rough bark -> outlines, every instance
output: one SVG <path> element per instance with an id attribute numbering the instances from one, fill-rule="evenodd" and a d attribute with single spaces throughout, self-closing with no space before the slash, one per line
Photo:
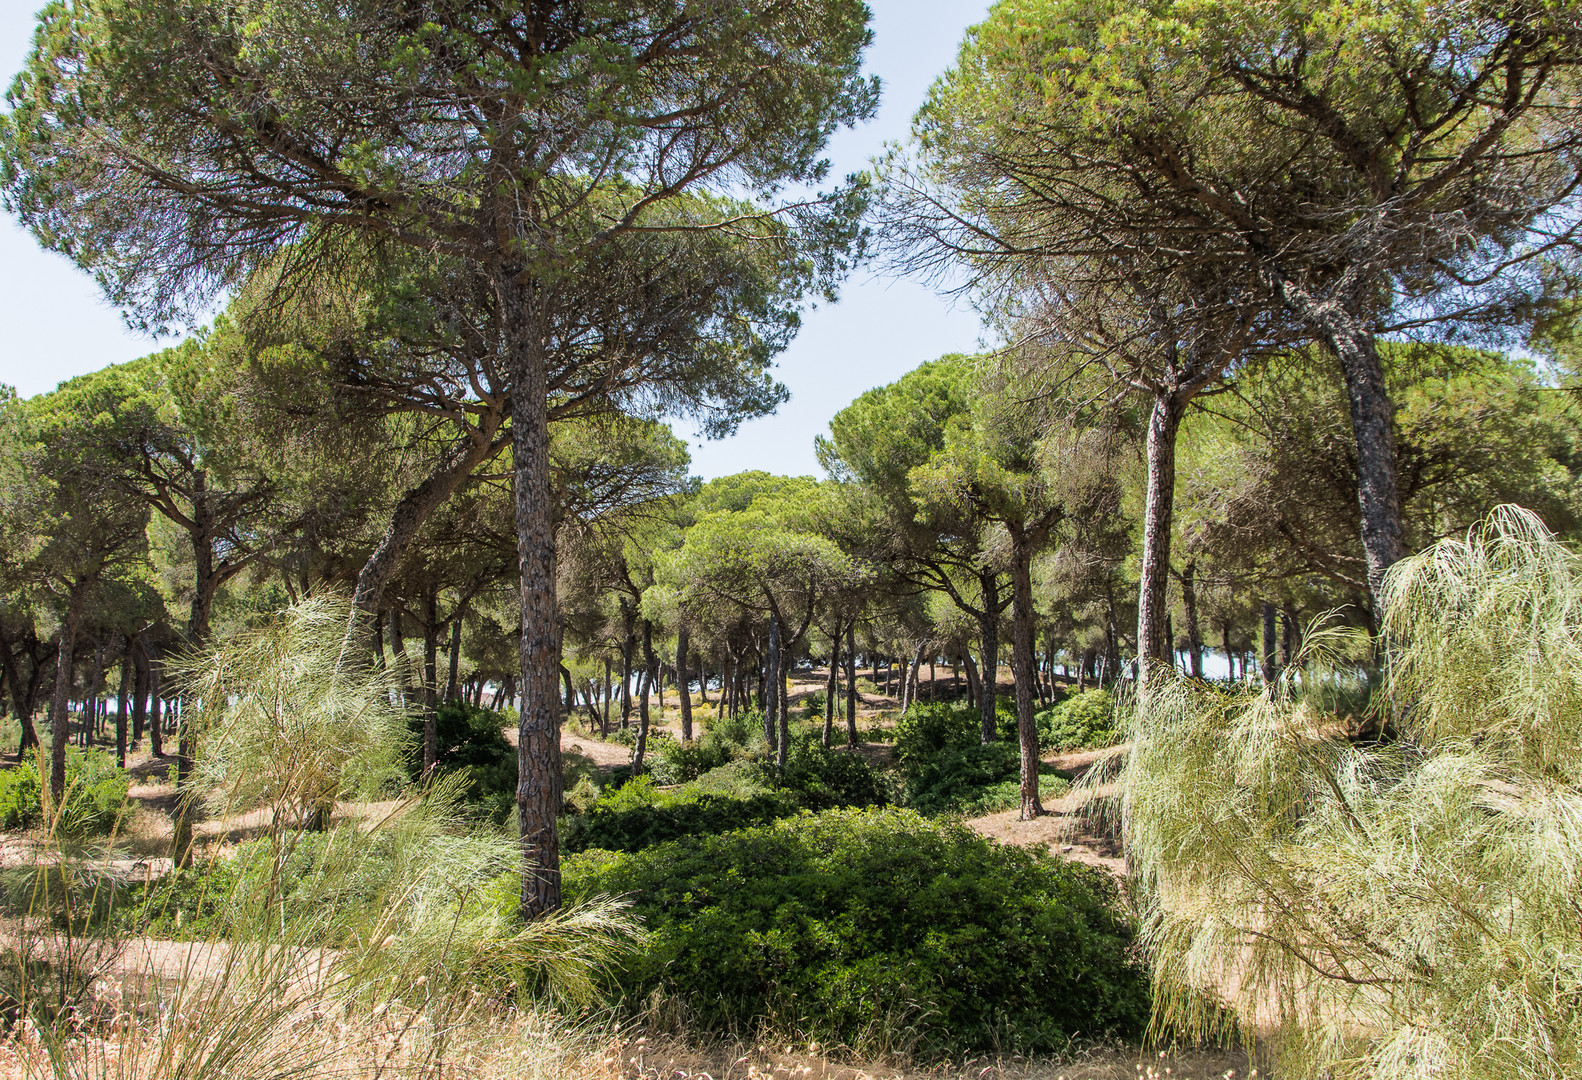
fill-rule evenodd
<path id="1" fill-rule="evenodd" d="M 523 866 L 521 914 L 527 920 L 559 908 L 561 900 L 560 855 L 556 824 L 563 800 L 558 683 L 560 649 L 556 586 L 556 545 L 548 417 L 545 335 L 533 290 L 508 277 L 498 282 L 499 310 L 508 344 L 515 517 L 520 578 L 520 688 L 517 805 Z"/>
<path id="2" fill-rule="evenodd" d="M 832 745 L 837 694 L 840 654 L 840 640 L 839 627 L 837 623 L 836 633 L 832 634 L 824 706 L 824 721 L 822 733 L 822 744 L 826 749 Z"/>
<path id="3" fill-rule="evenodd" d="M 462 613 L 459 609 L 453 616 L 449 646 L 448 673 L 445 696 L 447 702 L 457 701 L 460 693 L 459 674 L 459 665 L 462 629 Z"/>
<path id="4" fill-rule="evenodd" d="M 857 717 L 856 657 L 855 642 L 855 620 L 847 627 L 846 662 L 846 684 L 847 692 L 846 711 L 848 746 L 855 748 L 858 744 Z"/>
<path id="5" fill-rule="evenodd" d="M 1038 788 L 1038 769 L 1040 761 L 1033 695 L 1033 623 L 1035 617 L 1031 584 L 1031 545 L 1019 530 L 1013 530 L 1012 577 L 1013 640 L 1012 655 L 1020 751 L 1021 807 L 1020 820 L 1027 821 L 1044 814 Z"/>
<path id="6" fill-rule="evenodd" d="M 57 649 L 56 677 L 50 712 L 51 742 L 49 789 L 52 804 L 58 807 L 65 794 L 65 774 L 66 748 L 68 743 L 69 705 L 75 642 L 87 593 L 92 581 L 82 580 L 71 583 L 68 591 L 66 608 Z"/>
<path id="7" fill-rule="evenodd" d="M 132 690 L 133 658 L 136 641 L 136 635 L 126 638 L 120 673 L 120 683 L 118 688 L 116 721 L 115 728 L 117 765 L 124 769 L 126 764 L 127 742 L 128 731 L 127 722 Z"/>
<path id="8" fill-rule="evenodd" d="M 652 646 L 652 623 L 647 619 L 642 619 L 642 645 L 644 666 L 644 677 L 641 682 L 639 701 L 639 719 L 631 766 L 633 776 L 640 775 L 643 771 L 650 725 L 650 693 L 658 678 L 658 661 Z"/>
<path id="9" fill-rule="evenodd" d="M 675 662 L 682 734 L 683 742 L 690 742 L 693 738 L 693 726 L 692 707 L 688 666 L 689 635 L 686 626 L 682 625 L 678 629 Z M 704 678 L 700 667 L 700 684 Z M 708 704 L 705 695 L 704 704 Z"/>
<path id="10" fill-rule="evenodd" d="M 766 661 L 764 673 L 763 710 L 763 721 L 767 748 L 776 754 L 777 766 L 783 767 L 784 763 L 779 743 L 777 728 L 778 708 L 778 693 L 782 683 L 780 674 L 781 630 L 778 616 L 772 614 L 769 623 Z"/>
<path id="11" fill-rule="evenodd" d="M 15 652 L 9 640 L 0 636 L 0 663 L 4 664 L 6 684 L 10 688 L 13 704 L 13 715 L 18 719 L 21 729 L 18 747 L 18 762 L 22 761 L 27 750 L 39 744 L 32 717 L 32 700 L 19 676 Z M 34 662 L 30 681 L 36 686 L 38 674 L 38 664 Z"/>
<path id="12" fill-rule="evenodd" d="M 1139 679 L 1145 682 L 1153 668 L 1170 661 L 1172 643 L 1167 640 L 1168 592 L 1173 505 L 1176 476 L 1176 446 L 1181 416 L 1185 406 L 1172 391 L 1156 395 L 1150 412 L 1146 451 L 1147 474 L 1140 573 L 1138 623 L 1138 655 Z"/>
<path id="13" fill-rule="evenodd" d="M 437 595 L 431 587 L 423 597 L 423 776 L 429 776 L 437 765 L 438 645 L 439 633 Z"/>
<path id="14" fill-rule="evenodd" d="M 1272 683 L 1277 676 L 1276 655 L 1275 608 L 1272 603 L 1264 602 L 1262 610 L 1262 643 L 1263 647 L 1260 665 L 1260 672 L 1265 683 Z"/>

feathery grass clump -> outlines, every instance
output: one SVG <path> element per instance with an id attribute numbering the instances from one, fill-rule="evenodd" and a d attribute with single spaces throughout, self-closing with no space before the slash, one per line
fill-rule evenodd
<path id="1" fill-rule="evenodd" d="M 574 1017 L 597 1006 L 602 976 L 636 941 L 641 930 L 623 903 L 600 896 L 524 924 L 516 903 L 521 855 L 518 841 L 462 812 L 465 773 L 406 789 L 369 820 L 332 822 L 325 809 L 337 797 L 400 761 L 406 723 L 386 674 L 344 658 L 345 600 L 321 596 L 223 644 L 188 668 L 184 689 L 198 711 L 200 778 L 227 812 L 269 810 L 263 835 L 229 855 L 217 850 L 159 882 L 133 883 L 107 851 L 96 874 L 52 832 L 44 838 L 36 874 L 5 892 L 30 904 L 0 911 L 0 1029 L 25 1032 L 31 1070 L 60 1077 L 432 1076 L 461 1071 L 485 1076 L 475 1062 L 486 1053 L 501 1074 L 551 1074 L 598 1051 Z"/>
<path id="2" fill-rule="evenodd" d="M 1268 1035 L 1281 1059 L 1280 1075 L 1484 1080 L 1575 1076 L 1582 1067 L 1582 644 L 1582 562 L 1523 510 L 1503 509 L 1463 540 L 1446 541 L 1397 566 L 1389 578 L 1384 623 L 1385 689 L 1399 737 L 1382 745 L 1352 745 L 1322 701 L 1360 643 L 1342 630 L 1320 628 L 1310 635 L 1301 670 L 1260 694 L 1220 691 L 1187 681 L 1151 680 L 1133 726 L 1134 749 L 1122 775 L 1123 824 L 1156 984 L 1155 1024 L 1212 1027 L 1219 1019 L 1215 998 L 1231 1004 L 1241 1023 Z"/>

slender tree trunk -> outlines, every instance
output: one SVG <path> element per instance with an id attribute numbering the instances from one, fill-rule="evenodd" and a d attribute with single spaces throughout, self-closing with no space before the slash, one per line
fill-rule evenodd
<path id="1" fill-rule="evenodd" d="M 13 715 L 17 718 L 21 730 L 18 748 L 18 763 L 22 761 L 27 750 L 37 745 L 38 739 L 33 723 L 31 704 L 25 686 L 18 676 L 19 671 L 14 650 L 9 640 L 0 636 L 0 663 L 3 663 L 6 683 L 10 690 L 13 703 Z"/>
<path id="2" fill-rule="evenodd" d="M 126 638 L 124 653 L 121 663 L 120 680 L 117 698 L 117 707 L 115 728 L 117 765 L 123 770 L 126 766 L 127 742 L 128 730 L 127 722 L 132 690 L 134 664 L 133 657 L 136 641 L 135 636 Z"/>
<path id="3" fill-rule="evenodd" d="M 1229 681 L 1235 682 L 1235 666 L 1230 637 L 1230 625 L 1228 621 L 1222 621 L 1220 626 L 1222 650 L 1226 658 Z"/>
<path id="4" fill-rule="evenodd" d="M 457 701 L 460 693 L 459 674 L 459 663 L 461 647 L 462 625 L 462 612 L 459 608 L 453 615 L 449 645 L 448 674 L 445 698 L 447 702 Z"/>
<path id="5" fill-rule="evenodd" d="M 916 648 L 913 657 L 906 670 L 902 690 L 902 715 L 904 715 L 916 704 L 919 690 L 921 661 L 926 647 L 926 643 L 919 643 Z"/>
<path id="6" fill-rule="evenodd" d="M 151 753 L 156 757 L 164 757 L 163 736 L 163 681 L 160 670 L 159 657 L 150 652 L 148 656 L 149 661 L 150 695 L 149 736 Z"/>
<path id="7" fill-rule="evenodd" d="M 1281 669 L 1289 669 L 1294 663 L 1300 647 L 1299 636 L 1299 625 L 1296 612 L 1291 604 L 1287 603 L 1283 607 L 1281 613 Z"/>
<path id="8" fill-rule="evenodd" d="M 685 624 L 678 627 L 675 663 L 683 742 L 690 742 L 693 738 L 693 726 L 692 707 L 688 666 L 689 635 Z M 700 683 L 706 677 L 700 668 Z M 705 696 L 704 705 L 708 705 Z"/>
<path id="9" fill-rule="evenodd" d="M 632 759 L 632 776 L 637 776 L 643 772 L 646 749 L 650 727 L 650 692 L 658 678 L 658 662 L 652 647 L 652 623 L 647 619 L 642 619 L 642 648 L 645 668 L 640 690 L 639 707 L 639 719 Z"/>
<path id="10" fill-rule="evenodd" d="M 970 650 L 963 653 L 964 665 L 966 672 L 968 703 L 975 706 L 981 704 L 981 683 L 976 664 Z"/>
<path id="11" fill-rule="evenodd" d="M 706 654 L 700 652 L 697 657 L 698 662 L 697 669 L 698 673 L 697 678 L 701 703 L 706 708 L 711 704 L 707 696 L 707 686 L 710 676 L 707 666 Z"/>
<path id="12" fill-rule="evenodd" d="M 403 705 L 409 700 L 407 658 L 404 641 L 405 635 L 399 610 L 393 606 L 389 612 L 389 633 L 392 657 L 398 667 L 399 675 L 397 682 Z"/>
<path id="13" fill-rule="evenodd" d="M 69 719 L 69 699 L 72 680 L 74 645 L 87 593 L 92 583 L 87 580 L 73 582 L 68 592 L 66 609 L 57 650 L 56 679 L 50 713 L 51 743 L 49 790 L 52 804 L 58 808 L 65 794 L 65 769 Z"/>
<path id="14" fill-rule="evenodd" d="M 424 592 L 423 604 L 423 776 L 430 776 L 437 764 L 438 646 L 439 633 L 437 592 L 432 586 Z"/>
<path id="15" fill-rule="evenodd" d="M 91 745 L 96 741 L 100 714 L 101 695 L 103 690 L 104 656 L 107 646 L 106 641 L 94 640 L 93 666 L 91 670 L 90 683 L 85 703 L 85 724 L 84 729 L 87 736 L 85 743 Z"/>
<path id="16" fill-rule="evenodd" d="M 1185 404 L 1174 391 L 1156 394 L 1150 414 L 1147 441 L 1147 481 L 1144 507 L 1138 618 L 1138 641 L 1139 679 L 1146 683 L 1151 668 L 1170 659 L 1172 643 L 1167 640 L 1168 592 L 1173 506 L 1176 476 L 1176 446 L 1180 420 Z"/>
<path id="17" fill-rule="evenodd" d="M 1260 672 L 1265 683 L 1272 683 L 1277 676 L 1276 658 L 1275 609 L 1273 603 L 1265 602 L 1262 611 L 1262 628 L 1263 650 L 1260 667 Z"/>
<path id="18" fill-rule="evenodd" d="M 621 677 L 621 694 L 622 698 L 621 719 L 621 726 L 623 730 L 629 725 L 632 708 L 632 698 L 631 683 L 633 656 L 636 646 L 636 637 L 629 625 L 623 647 Z"/>
<path id="19" fill-rule="evenodd" d="M 832 745 L 834 724 L 838 692 L 838 681 L 840 654 L 840 642 L 839 623 L 831 637 L 828 677 L 826 681 L 826 696 L 824 704 L 824 723 L 822 733 L 822 744 L 826 749 Z"/>
<path id="20" fill-rule="evenodd" d="M 847 690 L 846 711 L 848 746 L 853 748 L 857 747 L 859 741 L 857 726 L 857 706 L 858 702 L 856 680 L 855 619 L 847 627 L 846 660 L 846 684 Z"/>
<path id="21" fill-rule="evenodd" d="M 1195 587 L 1195 577 L 1196 559 L 1189 559 L 1185 565 L 1181 578 L 1183 606 L 1188 640 L 1191 675 L 1195 678 L 1202 678 L 1202 643 Z"/>
<path id="22" fill-rule="evenodd" d="M 980 648 L 982 667 L 980 682 L 980 736 L 985 746 L 996 739 L 996 704 L 999 649 L 998 628 L 1000 605 L 998 577 L 995 572 L 985 572 L 981 577 L 983 613 L 979 618 Z"/>
<path id="23" fill-rule="evenodd" d="M 1035 617 L 1031 584 L 1031 544 L 1020 529 L 1012 529 L 1013 619 L 1013 643 L 1012 654 L 1020 750 L 1021 798 L 1020 820 L 1031 820 L 1045 813 L 1040 802 L 1038 771 L 1040 760 L 1033 694 L 1033 623 Z"/>
<path id="24" fill-rule="evenodd" d="M 777 729 L 778 709 L 778 692 L 781 685 L 780 669 L 781 631 L 778 615 L 771 614 L 769 625 L 767 652 L 764 675 L 763 718 L 767 748 L 776 754 L 777 765 L 783 768 L 784 762 L 781 756 Z"/>
<path id="25" fill-rule="evenodd" d="M 500 311 L 509 350 L 514 497 L 521 599 L 520 690 L 517 804 L 523 862 L 522 917 L 530 920 L 561 906 L 560 852 L 556 824 L 563 802 L 558 683 L 560 648 L 556 578 L 555 498 L 550 457 L 544 319 L 537 309 L 536 289 L 506 278 L 499 283 Z"/>
<path id="26" fill-rule="evenodd" d="M 604 662 L 605 674 L 604 684 L 605 690 L 602 705 L 601 732 L 601 738 L 607 738 L 609 733 L 612 699 L 614 695 L 614 684 L 612 674 L 612 665 L 607 655 Z"/>

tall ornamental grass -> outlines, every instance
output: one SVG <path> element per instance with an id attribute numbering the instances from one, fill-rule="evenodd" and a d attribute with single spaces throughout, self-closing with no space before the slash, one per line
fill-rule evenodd
<path id="1" fill-rule="evenodd" d="M 1370 645 L 1344 630 L 1319 626 L 1310 634 L 1299 670 L 1261 693 L 1219 690 L 1191 681 L 1151 680 L 1130 731 L 1134 746 L 1119 783 L 1123 828 L 1156 987 L 1154 1023 L 1162 1027 L 1215 1027 L 1229 1005 L 1244 1030 L 1259 1032 L 1278 1057 L 1278 1076 L 1458 1080 L 1573 1077 L 1582 1072 L 1582 880 L 1582 560 L 1525 511 L 1504 507 L 1464 539 L 1444 541 L 1393 568 L 1384 593 L 1382 707 L 1390 714 L 1384 742 L 1354 744 L 1326 701 L 1356 678 Z"/>

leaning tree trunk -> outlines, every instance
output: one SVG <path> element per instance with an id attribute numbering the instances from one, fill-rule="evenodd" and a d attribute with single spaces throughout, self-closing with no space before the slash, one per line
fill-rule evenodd
<path id="1" fill-rule="evenodd" d="M 1174 392 L 1164 391 L 1156 394 L 1150 414 L 1147 441 L 1147 481 L 1144 507 L 1138 614 L 1138 678 L 1145 684 L 1154 667 L 1170 662 L 1172 644 L 1167 637 L 1169 562 L 1176 474 L 1176 443 L 1184 404 Z"/>
<path id="2" fill-rule="evenodd" d="M 561 902 L 560 852 L 556 824 L 563 800 L 558 681 L 560 650 L 556 586 L 556 545 L 548 410 L 545 335 L 534 289 L 508 277 L 498 283 L 500 311 L 509 352 L 515 520 L 520 581 L 520 690 L 517 803 L 523 871 L 520 896 L 522 917 L 530 920 L 559 907 Z"/>
<path id="3" fill-rule="evenodd" d="M 999 601 L 999 581 L 993 571 L 980 575 L 982 591 L 982 612 L 979 617 L 980 653 L 982 660 L 979 697 L 981 741 L 985 746 L 996 739 L 996 703 L 999 654 L 998 623 L 1001 607 Z"/>
<path id="4" fill-rule="evenodd" d="M 68 592 L 66 613 L 60 631 L 60 638 L 57 649 L 56 677 L 50 712 L 51 740 L 50 770 L 48 787 L 52 806 L 59 808 L 65 794 L 65 776 L 66 748 L 68 743 L 69 699 L 72 680 L 74 645 L 87 592 L 92 584 L 89 580 L 74 581 Z"/>
<path id="5" fill-rule="evenodd" d="M 1040 760 L 1033 694 L 1033 624 L 1035 616 L 1031 583 L 1031 547 L 1026 538 L 1017 530 L 1012 532 L 1013 634 L 1012 655 L 1020 752 L 1021 807 L 1020 820 L 1031 820 L 1043 814 L 1039 793 L 1038 771 Z"/>
<path id="6" fill-rule="evenodd" d="M 690 742 L 693 738 L 693 728 L 692 707 L 688 666 L 689 635 L 686 626 L 678 626 L 675 665 L 683 742 Z M 700 666 L 700 684 L 703 680 L 704 676 Z M 705 696 L 704 705 L 708 704 Z"/>

